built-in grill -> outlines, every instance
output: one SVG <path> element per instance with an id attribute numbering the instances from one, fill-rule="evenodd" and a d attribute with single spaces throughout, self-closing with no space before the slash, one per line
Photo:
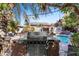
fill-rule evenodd
<path id="1" fill-rule="evenodd" d="M 29 32 L 27 36 L 27 44 L 46 44 L 47 38 L 47 34 L 44 32 Z"/>
<path id="2" fill-rule="evenodd" d="M 27 43 L 28 49 L 27 47 L 28 53 L 31 57 L 32 56 L 42 56 L 47 54 L 46 47 L 47 35 L 45 32 L 29 32 L 27 36 Z"/>

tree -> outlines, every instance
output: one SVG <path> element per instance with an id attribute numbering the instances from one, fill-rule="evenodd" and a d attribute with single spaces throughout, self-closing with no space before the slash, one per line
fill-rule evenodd
<path id="1" fill-rule="evenodd" d="M 10 5 L 9 7 L 10 4 L 5 3 L 1 3 L 0 6 L 0 29 L 1 29 L 6 33 L 7 33 L 7 29 L 8 21 L 12 19 L 13 15 L 11 9 Z"/>
<path id="2" fill-rule="evenodd" d="M 19 27 L 19 22 L 18 21 L 10 20 L 8 23 L 8 24 L 7 28 L 8 32 L 12 32 L 15 33 L 19 30 L 18 25 Z"/>
<path id="3" fill-rule="evenodd" d="M 76 51 L 77 56 L 79 56 L 79 33 L 74 33 L 72 36 L 72 41 L 71 39 L 72 45 L 73 46 L 75 53 Z"/>
<path id="4" fill-rule="evenodd" d="M 71 32 L 77 31 L 76 27 L 77 27 L 79 23 L 77 22 L 79 22 L 78 18 L 75 14 L 71 12 L 68 16 L 65 16 L 63 20 L 64 20 L 64 24 L 63 22 L 62 27 L 66 30 L 73 31 Z"/>
<path id="5" fill-rule="evenodd" d="M 5 35 L 7 34 L 8 31 L 7 30 L 8 23 L 11 19 L 13 20 L 12 18 L 13 18 L 13 12 L 12 12 L 12 7 L 11 4 L 8 4 L 8 3 L 0 3 L 0 30 L 2 30 L 1 32 L 3 32 L 4 33 L 4 36 L 2 36 L 0 37 L 0 40 L 3 43 L 1 45 L 2 46 L 2 53 L 5 54 L 5 47 L 8 48 L 8 44 L 5 44 L 5 42 L 8 42 L 5 40 L 6 39 L 6 36 Z M 2 35 L 2 34 L 1 35 Z M 2 41 L 1 40 L 2 40 Z M 7 47 L 6 46 L 7 46 Z"/>

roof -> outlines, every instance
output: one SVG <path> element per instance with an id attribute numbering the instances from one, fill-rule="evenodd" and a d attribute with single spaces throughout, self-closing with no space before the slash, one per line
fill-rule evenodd
<path id="1" fill-rule="evenodd" d="M 32 25 L 50 25 L 52 24 L 46 23 L 39 23 L 33 22 L 35 23 L 29 23 Z"/>

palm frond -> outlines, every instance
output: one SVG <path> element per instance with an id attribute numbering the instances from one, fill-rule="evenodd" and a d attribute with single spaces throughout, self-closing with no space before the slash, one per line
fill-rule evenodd
<path id="1" fill-rule="evenodd" d="M 21 7 L 19 3 L 14 4 L 17 5 L 14 7 L 16 7 L 19 18 L 20 18 L 21 12 L 20 6 Z"/>

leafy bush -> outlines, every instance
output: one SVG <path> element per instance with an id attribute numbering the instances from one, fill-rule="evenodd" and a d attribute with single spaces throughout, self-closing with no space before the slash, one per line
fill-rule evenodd
<path id="1" fill-rule="evenodd" d="M 79 33 L 74 33 L 72 36 L 72 43 L 74 46 L 78 46 L 79 42 Z"/>
<path id="2" fill-rule="evenodd" d="M 74 50 L 77 54 L 79 57 L 79 33 L 74 33 L 72 36 L 72 45 L 74 46 Z"/>

